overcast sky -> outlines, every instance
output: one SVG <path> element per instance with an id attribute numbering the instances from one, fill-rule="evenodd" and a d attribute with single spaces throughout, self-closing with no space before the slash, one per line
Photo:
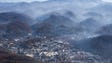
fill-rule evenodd
<path id="1" fill-rule="evenodd" d="M 0 2 L 27 2 L 38 1 L 43 2 L 44 1 L 48 1 L 46 0 L 0 0 Z M 108 2 L 112 2 L 112 0 L 102 0 Z"/>

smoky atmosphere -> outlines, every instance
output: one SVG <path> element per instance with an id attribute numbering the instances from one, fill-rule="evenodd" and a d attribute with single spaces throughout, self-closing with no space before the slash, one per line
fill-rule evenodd
<path id="1" fill-rule="evenodd" d="M 112 63 L 112 12 L 112 0 L 0 0 L 0 63 Z"/>

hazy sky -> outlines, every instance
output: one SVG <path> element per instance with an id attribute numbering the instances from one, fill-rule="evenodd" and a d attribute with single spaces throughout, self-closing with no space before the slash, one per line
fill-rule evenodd
<path id="1" fill-rule="evenodd" d="M 108 2 L 112 2 L 112 0 L 102 0 Z"/>
<path id="2" fill-rule="evenodd" d="M 38 1 L 43 2 L 44 1 L 48 1 L 46 0 L 0 0 L 0 2 L 27 2 Z"/>
<path id="3" fill-rule="evenodd" d="M 48 1 L 46 0 L 0 0 L 0 2 L 27 2 L 38 1 L 43 2 L 44 1 Z M 104 0 L 102 1 L 108 2 L 112 2 L 112 0 Z"/>

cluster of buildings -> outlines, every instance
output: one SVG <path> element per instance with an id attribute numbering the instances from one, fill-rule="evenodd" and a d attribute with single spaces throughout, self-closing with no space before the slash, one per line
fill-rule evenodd
<path id="1" fill-rule="evenodd" d="M 94 55 L 88 52 L 81 51 L 72 47 L 69 43 L 69 42 L 59 39 L 58 41 L 58 39 L 42 37 L 38 37 L 34 38 L 30 38 L 25 40 L 24 41 L 19 39 L 9 40 L 5 40 L 0 42 L 0 47 L 2 47 L 6 48 L 10 51 L 17 54 L 24 55 L 31 57 L 43 62 L 44 63 L 103 63 L 103 62 L 100 56 Z"/>

